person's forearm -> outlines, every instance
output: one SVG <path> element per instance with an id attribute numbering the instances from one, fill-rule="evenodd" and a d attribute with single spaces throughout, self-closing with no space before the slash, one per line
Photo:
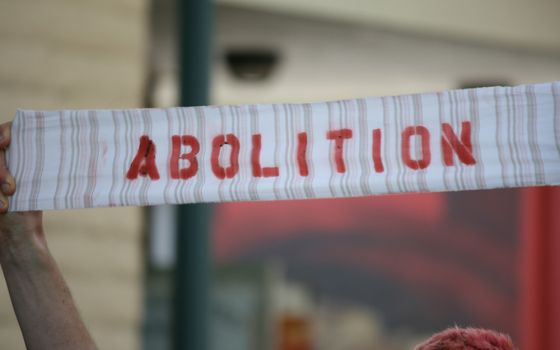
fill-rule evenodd
<path id="1" fill-rule="evenodd" d="M 19 241 L 4 242 L 0 255 L 0 260 L 15 312 L 22 331 L 27 349 L 96 349 L 95 345 L 80 317 L 68 288 L 61 274 L 42 237 L 42 233 L 30 235 L 32 239 Z"/>

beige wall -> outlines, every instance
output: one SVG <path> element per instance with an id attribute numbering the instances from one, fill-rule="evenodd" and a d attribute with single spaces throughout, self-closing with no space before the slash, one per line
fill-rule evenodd
<path id="1" fill-rule="evenodd" d="M 291 15 L 340 20 L 348 22 L 365 24 L 449 39 L 466 39 L 493 45 L 516 46 L 514 47 L 560 52 L 560 23 L 557 19 L 560 8 L 560 2 L 545 0 L 472 0 L 467 1 L 447 0 L 423 0 L 417 1 L 401 0 L 246 0 L 216 0 L 219 3 L 277 12 Z"/>
<path id="2" fill-rule="evenodd" d="M 436 91 L 457 88 L 466 83 L 485 83 L 500 82 L 508 84 L 536 83 L 560 80 L 560 53 L 555 54 L 509 47 L 480 45 L 469 41 L 441 39 L 398 31 L 379 30 L 366 25 L 352 25 L 342 22 L 312 19 L 269 12 L 261 12 L 233 6 L 222 6 L 217 10 L 216 31 L 216 57 L 221 58 L 228 49 L 245 48 L 266 48 L 278 52 L 280 60 L 270 79 L 260 82 L 238 81 L 228 70 L 223 59 L 216 59 L 213 68 L 213 102 L 220 104 L 258 102 L 303 102 Z"/>
<path id="3" fill-rule="evenodd" d="M 146 0 L 7 0 L 0 5 L 0 122 L 11 120 L 17 108 L 47 109 L 51 108 L 122 107 L 140 107 L 144 77 L 145 49 L 147 26 Z M 139 330 L 141 307 L 141 276 L 142 270 L 141 249 L 142 210 L 135 208 L 116 208 L 45 213 L 45 222 L 50 248 L 65 275 L 83 316 L 101 349 L 134 349 L 139 347 Z M 24 346 L 9 300 L 5 284 L 0 278 L 0 348 L 18 350 Z"/>

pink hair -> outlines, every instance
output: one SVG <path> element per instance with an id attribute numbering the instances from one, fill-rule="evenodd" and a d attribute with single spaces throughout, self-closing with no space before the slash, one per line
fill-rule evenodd
<path id="1" fill-rule="evenodd" d="M 490 330 L 471 328 L 451 328 L 436 334 L 420 345 L 416 346 L 414 350 L 514 350 L 513 344 L 509 336 Z"/>

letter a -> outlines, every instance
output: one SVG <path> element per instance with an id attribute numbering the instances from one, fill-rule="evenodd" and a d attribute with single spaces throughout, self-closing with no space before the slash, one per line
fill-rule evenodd
<path id="1" fill-rule="evenodd" d="M 160 177 L 155 161 L 155 156 L 156 152 L 155 145 L 151 139 L 145 135 L 140 137 L 140 144 L 136 155 L 131 164 L 126 176 L 130 180 L 137 179 L 138 175 L 145 176 L 149 176 L 153 180 L 158 180 Z"/>

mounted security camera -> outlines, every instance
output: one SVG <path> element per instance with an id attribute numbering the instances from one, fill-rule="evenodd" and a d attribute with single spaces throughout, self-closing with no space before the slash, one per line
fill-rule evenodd
<path id="1" fill-rule="evenodd" d="M 263 49 L 230 49 L 225 54 L 225 59 L 229 72 L 237 79 L 243 81 L 263 81 L 270 78 L 279 61 L 279 55 L 275 50 Z"/>

